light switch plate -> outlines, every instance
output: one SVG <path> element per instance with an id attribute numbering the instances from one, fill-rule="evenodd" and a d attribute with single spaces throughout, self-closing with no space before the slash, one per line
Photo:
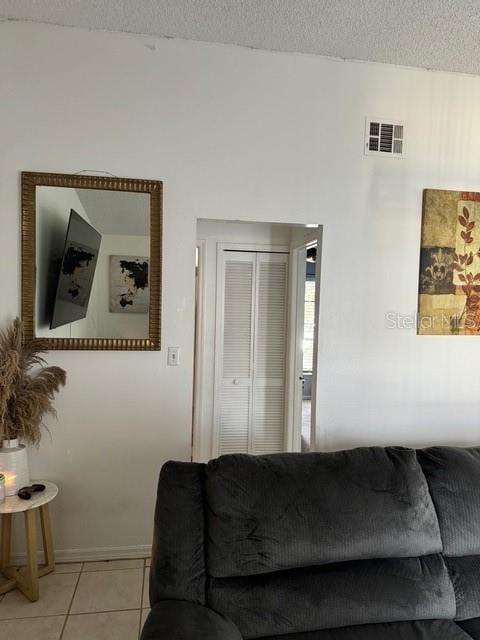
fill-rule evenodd
<path id="1" fill-rule="evenodd" d="M 168 365 L 171 366 L 177 366 L 179 363 L 179 355 L 180 351 L 179 347 L 168 347 Z"/>

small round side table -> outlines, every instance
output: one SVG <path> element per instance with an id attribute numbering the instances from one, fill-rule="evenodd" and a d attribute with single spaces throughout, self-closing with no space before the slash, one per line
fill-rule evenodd
<path id="1" fill-rule="evenodd" d="M 33 494 L 30 500 L 23 500 L 15 496 L 7 497 L 4 503 L 0 503 L 1 527 L 0 558 L 0 571 L 8 579 L 6 583 L 0 585 L 0 595 L 17 587 L 31 602 L 39 599 L 39 578 L 53 571 L 55 567 L 51 525 L 50 520 L 48 503 L 55 498 L 58 493 L 58 488 L 53 482 L 40 481 L 46 487 L 44 491 Z M 22 568 L 17 568 L 10 565 L 11 537 L 13 514 L 24 512 L 27 566 Z M 39 567 L 37 555 L 36 515 L 39 511 L 42 534 L 45 563 Z"/>

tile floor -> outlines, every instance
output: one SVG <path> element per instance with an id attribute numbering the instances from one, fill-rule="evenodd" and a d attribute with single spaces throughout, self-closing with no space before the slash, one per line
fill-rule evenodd
<path id="1" fill-rule="evenodd" d="M 132 559 L 95 562 L 57 564 L 55 572 L 40 579 L 40 599 L 35 603 L 29 602 L 17 589 L 0 597 L 0 640 L 137 640 L 149 609 L 148 594 L 149 559 Z"/>

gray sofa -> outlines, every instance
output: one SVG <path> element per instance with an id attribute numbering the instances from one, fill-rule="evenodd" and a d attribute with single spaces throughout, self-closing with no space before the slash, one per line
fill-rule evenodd
<path id="1" fill-rule="evenodd" d="M 382 448 L 372 447 L 332 453 L 282 454 L 267 456 L 228 455 L 204 464 L 169 462 L 162 469 L 159 479 L 150 585 L 151 610 L 142 633 L 142 640 L 351 640 L 480 640 L 480 449 L 436 447 L 417 451 L 401 447 Z"/>

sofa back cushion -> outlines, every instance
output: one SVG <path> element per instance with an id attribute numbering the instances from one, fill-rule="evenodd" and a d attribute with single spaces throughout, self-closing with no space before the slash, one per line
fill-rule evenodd
<path id="1" fill-rule="evenodd" d="M 347 562 L 246 577 L 210 579 L 208 589 L 208 604 L 215 610 L 232 619 L 245 639 L 321 629 L 386 622 L 441 618 L 452 618 L 455 614 L 455 598 L 446 567 L 440 554 L 421 558 L 412 558 Z"/>
<path id="2" fill-rule="evenodd" d="M 381 448 L 373 447 L 330 453 L 290 454 L 264 456 L 228 455 L 209 462 L 206 472 L 207 531 L 206 545 L 208 574 L 218 578 L 252 575 L 327 563 L 365 559 L 414 557 L 438 553 L 442 550 L 438 523 L 425 478 L 413 450 L 401 448 Z"/>
<path id="3" fill-rule="evenodd" d="M 428 449 L 418 451 L 418 459 L 424 471 L 437 512 L 444 549 L 444 556 L 464 556 L 480 554 L 480 448 L 469 448 L 433 447 Z"/>

